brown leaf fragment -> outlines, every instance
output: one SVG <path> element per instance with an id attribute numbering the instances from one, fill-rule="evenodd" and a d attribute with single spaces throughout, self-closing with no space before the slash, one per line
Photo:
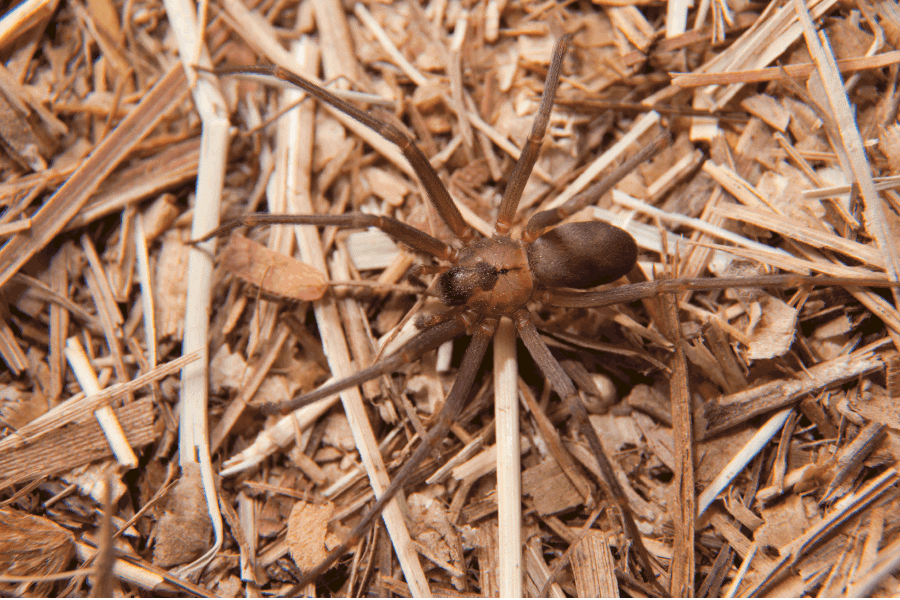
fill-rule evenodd
<path id="1" fill-rule="evenodd" d="M 63 570 L 74 555 L 74 538 L 72 534 L 49 519 L 13 509 L 0 509 L 0 572 L 4 575 L 32 576 L 51 575 Z M 51 590 L 52 582 L 30 585 L 25 593 L 30 596 L 44 596 Z M 17 591 L 18 584 L 0 583 L 0 592 L 14 596 L 22 595 L 23 591 Z"/>
<path id="2" fill-rule="evenodd" d="M 450 574 L 452 585 L 459 591 L 466 591 L 465 566 L 462 543 L 460 535 L 451 521 L 451 516 L 444 504 L 432 494 L 424 492 L 412 494 L 408 497 L 409 518 L 412 525 L 411 534 L 417 543 L 424 548 L 423 555 Z"/>
<path id="3" fill-rule="evenodd" d="M 0 145 L 10 158 L 14 160 L 20 167 L 38 172 L 47 169 L 47 164 L 42 155 L 48 155 L 50 150 L 49 144 L 38 135 L 38 131 L 32 128 L 26 116 L 16 111 L 15 106 L 8 102 L 4 95 L 0 94 Z"/>
<path id="4" fill-rule="evenodd" d="M 757 94 L 748 97 L 741 101 L 741 106 L 754 115 L 782 133 L 786 132 L 790 119 L 790 112 L 786 109 L 773 97 L 765 94 Z"/>
<path id="5" fill-rule="evenodd" d="M 288 520 L 287 543 L 292 558 L 300 571 L 304 573 L 310 570 L 324 560 L 329 550 L 340 543 L 335 536 L 327 531 L 328 523 L 334 511 L 334 505 L 330 503 L 318 505 L 311 504 L 304 501 L 299 501 L 294 505 Z"/>
<path id="6" fill-rule="evenodd" d="M 759 313 L 748 333 L 751 337 L 748 353 L 748 359 L 755 360 L 780 357 L 787 352 L 793 342 L 798 311 L 782 301 L 771 296 L 764 296 L 758 300 Z"/>
<path id="7" fill-rule="evenodd" d="M 156 541 L 154 548 L 154 563 L 161 567 L 165 568 L 186 563 L 200 557 L 211 544 L 212 525 L 208 512 L 199 467 L 193 463 L 185 463 L 182 476 L 168 497 L 164 514 L 157 524 Z"/>
<path id="8" fill-rule="evenodd" d="M 405 197 L 410 191 L 409 187 L 399 175 L 377 167 L 369 167 L 360 174 L 365 180 L 374 195 L 384 200 L 394 207 L 402 205 Z"/>
<path id="9" fill-rule="evenodd" d="M 882 423 L 896 430 L 900 430 L 900 409 L 899 398 L 891 395 L 881 388 L 874 386 L 850 401 L 850 407 L 857 413 L 869 421 Z"/>
<path id="10" fill-rule="evenodd" d="M 274 251 L 238 233 L 232 233 L 221 255 L 222 264 L 233 275 L 259 288 L 264 292 L 279 297 L 304 301 L 309 301 L 321 298 L 327 288 L 325 276 L 318 270 L 295 259 Z"/>
<path id="11" fill-rule="evenodd" d="M 7 426 L 13 429 L 18 429 L 43 414 L 47 412 L 47 399 L 41 393 L 37 392 L 30 394 L 22 391 L 13 386 L 3 385 L 0 389 L 0 425 Z"/>

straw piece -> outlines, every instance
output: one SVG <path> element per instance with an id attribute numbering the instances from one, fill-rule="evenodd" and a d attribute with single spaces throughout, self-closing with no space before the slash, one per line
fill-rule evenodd
<path id="1" fill-rule="evenodd" d="M 656 111 L 650 111 L 634 124 L 630 131 L 615 144 L 600 156 L 574 181 L 566 187 L 564 191 L 551 202 L 544 206 L 543 211 L 560 206 L 582 191 L 603 171 L 612 164 L 634 143 L 660 121 L 661 117 Z"/>
<path id="2" fill-rule="evenodd" d="M 137 459 L 124 433 L 122 426 L 109 406 L 100 406 L 94 414 L 119 464 L 128 469 L 137 468 Z M 65 354 L 75 376 L 87 397 L 93 396 L 101 392 L 101 387 L 85 353 L 78 339 L 73 337 L 67 340 Z"/>
<path id="3" fill-rule="evenodd" d="M 687 28 L 688 11 L 692 4 L 689 0 L 677 0 L 668 3 L 666 14 L 666 22 L 665 35 L 666 39 L 671 39 L 676 37 L 685 33 Z"/>
<path id="4" fill-rule="evenodd" d="M 529 592 L 529 597 L 536 597 L 549 578 L 551 571 L 540 552 L 533 544 L 529 543 L 526 548 L 525 557 L 526 586 Z M 558 584 L 554 582 L 548 591 L 548 596 L 554 598 L 565 598 L 566 595 Z"/>
<path id="5" fill-rule="evenodd" d="M 813 73 L 816 68 L 815 63 L 804 63 L 800 64 L 790 64 L 781 66 L 740 71 L 728 71 L 716 73 L 673 74 L 672 84 L 683 88 L 716 85 L 755 83 L 791 78 L 804 78 Z M 873 56 L 838 60 L 837 65 L 840 72 L 847 73 L 883 68 L 900 62 L 900 49 Z"/>
<path id="6" fill-rule="evenodd" d="M 103 217 L 146 199 L 157 195 L 163 191 L 192 180 L 197 176 L 200 153 L 200 138 L 193 138 L 183 142 L 167 146 L 166 150 L 146 159 L 137 161 L 111 175 L 91 198 L 86 207 L 68 223 L 65 229 L 70 230 L 82 227 Z"/>
<path id="7" fill-rule="evenodd" d="M 712 436 L 746 421 L 754 416 L 792 404 L 802 396 L 883 368 L 884 360 L 875 354 L 875 350 L 887 342 L 889 338 L 874 343 L 851 353 L 811 367 L 790 380 L 775 380 L 719 399 L 705 408 L 702 413 L 694 416 L 703 438 Z"/>
<path id="8" fill-rule="evenodd" d="M 274 424 L 262 430 L 249 446 L 237 454 L 224 461 L 220 476 L 225 477 L 232 476 L 256 466 L 269 456 L 293 442 L 298 431 L 304 431 L 313 424 L 339 400 L 339 395 L 324 399 L 299 409 L 280 419 Z"/>
<path id="9" fill-rule="evenodd" d="M 515 329 L 510 318 L 503 318 L 494 337 L 494 375 L 497 454 L 497 488 L 499 523 L 499 545 L 504 551 L 500 553 L 498 577 L 501 597 L 522 597 L 522 526 L 521 495 L 522 489 L 519 436 L 518 367 Z"/>
<path id="10" fill-rule="evenodd" d="M 95 395 L 88 397 L 80 394 L 63 403 L 22 427 L 12 434 L 0 439 L 0 453 L 41 436 L 70 422 L 83 419 L 102 404 L 110 403 L 124 396 L 140 389 L 151 382 L 160 380 L 178 371 L 188 364 L 199 359 L 199 354 L 184 356 L 164 364 L 149 372 L 137 377 L 130 381 L 113 385 L 103 389 Z"/>
<path id="11" fill-rule="evenodd" d="M 374 35 L 376 39 L 385 51 L 408 77 L 417 85 L 427 85 L 427 80 L 403 55 L 392 42 L 384 30 L 378 23 L 366 7 L 360 3 L 354 4 L 354 13 L 368 30 Z"/>
<path id="12" fill-rule="evenodd" d="M 523 380 L 520 384 L 520 394 L 528 410 L 537 424 L 538 431 L 544 443 L 548 446 L 550 454 L 554 457 L 559 467 L 569 480 L 583 500 L 587 502 L 592 494 L 592 486 L 577 467 L 570 454 L 566 451 L 558 432 L 551 421 L 540 407 Z"/>
<path id="13" fill-rule="evenodd" d="M 265 353 L 249 371 L 243 379 L 239 394 L 229 405 L 210 435 L 209 443 L 211 452 L 217 451 L 240 416 L 263 382 L 283 348 L 290 338 L 290 330 L 282 325 L 279 329 L 276 337 L 267 347 Z"/>
<path id="14" fill-rule="evenodd" d="M 33 220 L 30 218 L 25 218 L 6 224 L 0 225 L 0 237 L 4 237 L 16 233 L 30 230 L 33 225 Z"/>
<path id="15" fill-rule="evenodd" d="M 748 589 L 742 590 L 743 594 L 750 596 L 759 596 L 761 592 L 778 573 L 787 566 L 794 565 L 814 547 L 823 538 L 831 533 L 849 518 L 875 501 L 888 491 L 895 488 L 900 477 L 896 469 L 891 468 L 869 482 L 855 493 L 845 496 L 835 503 L 831 510 L 785 548 L 780 549 L 781 559 L 763 571 L 762 576 Z"/>
<path id="16" fill-rule="evenodd" d="M 208 552 L 183 569 L 188 573 L 198 571 L 211 561 L 223 543 L 224 531 L 211 461 L 207 419 L 208 409 L 208 336 L 211 299 L 212 252 L 216 241 L 210 240 L 191 249 L 188 260 L 185 326 L 182 353 L 187 354 L 199 351 L 205 360 L 187 365 L 182 373 L 182 408 L 180 416 L 179 460 L 184 476 L 195 471 L 198 464 L 208 513 L 216 539 Z M 218 226 L 230 128 L 226 104 L 213 77 L 196 77 L 195 64 L 207 69 L 213 67 L 203 36 L 205 24 L 198 24 L 196 8 L 185 0 L 163 0 L 176 40 L 183 69 L 190 74 L 192 96 L 203 125 L 198 163 L 195 209 L 193 215 L 191 233 L 194 240 Z"/>
<path id="17" fill-rule="evenodd" d="M 81 423 L 73 423 L 54 429 L 39 437 L 30 439 L 28 444 L 8 444 L 0 455 L 0 480 L 12 480 L 27 474 L 29 478 L 62 474 L 74 468 L 114 456 L 108 439 L 97 418 Z M 109 409 L 120 428 L 127 448 L 143 448 L 157 440 L 158 435 L 155 429 L 155 414 L 154 403 L 149 399 L 142 399 L 116 409 Z"/>
<path id="18" fill-rule="evenodd" d="M 806 42 L 815 62 L 843 143 L 855 180 L 859 187 L 865 206 L 868 233 L 875 238 L 884 257 L 883 264 L 892 281 L 900 281 L 900 248 L 897 243 L 897 236 L 890 226 L 883 201 L 877 193 L 856 120 L 855 113 L 852 109 L 841 79 L 833 53 L 824 34 L 817 35 L 816 31 L 806 7 L 800 0 L 794 0 L 793 4 L 801 24 Z M 893 290 L 895 302 L 900 302 L 900 294 Z"/>
<path id="19" fill-rule="evenodd" d="M 828 232 L 811 228 L 807 223 L 798 223 L 782 216 L 747 206 L 730 206 L 726 208 L 715 208 L 714 212 L 735 220 L 752 224 L 785 236 L 791 239 L 820 248 L 827 248 L 853 258 L 872 268 L 883 268 L 885 264 L 883 255 L 871 246 L 856 242 Z"/>
<path id="20" fill-rule="evenodd" d="M 156 333 L 155 310 L 153 296 L 153 288 L 150 273 L 150 265 L 147 245 L 148 241 L 145 232 L 142 215 L 138 215 L 135 222 L 135 242 L 138 274 L 141 293 L 141 303 L 143 310 L 143 318 L 147 361 L 151 369 L 156 367 L 158 359 L 158 350 L 156 340 Z"/>
<path id="21" fill-rule="evenodd" d="M 692 595 L 696 568 L 694 547 L 695 533 L 695 510 L 694 447 L 692 417 L 692 407 L 684 346 L 675 299 L 671 296 L 666 296 L 661 300 L 665 309 L 664 323 L 666 335 L 675 346 L 671 362 L 670 396 L 672 409 L 674 455 L 676 460 L 672 487 L 679 498 L 677 509 L 673 510 L 675 531 L 673 546 L 673 559 L 670 571 L 671 585 L 669 589 L 674 597 L 687 597 Z"/>

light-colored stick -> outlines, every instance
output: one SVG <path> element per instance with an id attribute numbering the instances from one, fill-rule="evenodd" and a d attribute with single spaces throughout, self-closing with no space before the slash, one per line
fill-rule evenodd
<path id="1" fill-rule="evenodd" d="M 687 0 L 670 0 L 667 5 L 666 22 L 666 38 L 673 38 L 686 32 L 688 11 L 694 3 Z"/>
<path id="2" fill-rule="evenodd" d="M 30 230 L 33 224 L 33 220 L 30 218 L 26 218 L 18 220 L 6 224 L 0 225 L 0 237 L 9 235 L 23 231 Z"/>
<path id="3" fill-rule="evenodd" d="M 788 407 L 774 414 L 731 460 L 708 487 L 697 497 L 697 519 L 701 516 L 712 503 L 718 495 L 729 483 L 762 449 L 769 441 L 783 426 L 793 409 Z"/>
<path id="4" fill-rule="evenodd" d="M 143 225 L 143 217 L 140 213 L 135 220 L 135 232 L 136 262 L 141 293 L 145 337 L 146 357 L 151 368 L 155 368 L 157 364 L 157 355 L 155 309 L 153 298 L 153 290 L 150 272 L 150 265 L 145 231 Z"/>
<path id="5" fill-rule="evenodd" d="M 98 408 L 94 414 L 107 439 L 110 447 L 119 464 L 126 469 L 135 469 L 138 464 L 137 458 L 126 437 L 122 427 L 110 406 L 105 405 Z M 87 397 L 96 396 L 101 390 L 99 382 L 79 341 L 76 337 L 71 337 L 67 341 L 64 353 L 79 384 Z"/>
<path id="6" fill-rule="evenodd" d="M 494 339 L 495 422 L 497 446 L 497 488 L 499 527 L 499 582 L 500 596 L 510 598 L 522 597 L 522 548 L 521 475 L 519 429 L 518 383 L 518 370 L 515 329 L 510 319 L 504 317 L 501 321 Z"/>
<path id="7" fill-rule="evenodd" d="M 179 461 L 183 471 L 191 463 L 199 465 L 206 503 L 215 536 L 214 544 L 205 554 L 183 569 L 184 573 L 197 572 L 213 559 L 223 543 L 224 531 L 210 455 L 207 416 L 209 359 L 207 342 L 211 305 L 213 260 L 215 240 L 210 240 L 191 248 L 188 260 L 185 324 L 182 353 L 200 352 L 204 359 L 188 365 L 182 371 L 182 405 L 179 436 Z M 197 77 L 193 66 L 197 64 L 210 70 L 213 66 L 198 24 L 196 6 L 187 0 L 164 0 L 164 5 L 178 46 L 183 68 L 189 75 L 194 103 L 202 121 L 201 144 L 191 236 L 196 240 L 219 225 L 221 197 L 228 151 L 230 125 L 226 105 L 213 77 Z"/>
<path id="8" fill-rule="evenodd" d="M 290 211 L 299 214 L 310 214 L 314 212 L 310 195 L 313 133 L 313 103 L 308 103 L 286 114 L 290 139 L 299 141 L 289 149 L 287 191 Z M 378 495 L 382 494 L 390 483 L 373 433 L 369 424 L 358 388 L 351 388 L 340 393 L 352 432 L 373 488 Z M 383 518 L 412 592 L 415 596 L 430 596 L 430 591 L 416 551 L 412 545 L 399 503 L 395 497 L 384 509 Z M 326 356 L 334 376 L 340 378 L 351 375 L 353 371 L 334 298 L 326 297 L 314 303 L 314 309 Z M 327 273 L 327 268 L 319 236 L 315 226 L 294 226 L 303 261 Z M 302 40 L 295 48 L 295 57 L 304 67 L 303 74 L 314 69 L 316 51 L 308 40 Z M 299 94 L 297 90 L 285 90 L 285 103 L 293 103 Z"/>
<path id="9" fill-rule="evenodd" d="M 387 34 L 364 5 L 360 3 L 356 3 L 354 7 L 354 14 L 359 18 L 362 23 L 373 35 L 385 51 L 394 61 L 397 66 L 417 85 L 424 85 L 428 82 L 427 78 L 410 63 L 397 48 L 395 44 L 391 41 Z"/>

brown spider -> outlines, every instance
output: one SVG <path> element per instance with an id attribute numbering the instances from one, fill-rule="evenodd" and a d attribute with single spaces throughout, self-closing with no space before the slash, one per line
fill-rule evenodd
<path id="1" fill-rule="evenodd" d="M 433 167 L 414 141 L 399 129 L 346 102 L 308 80 L 279 67 L 243 67 L 215 71 L 219 75 L 268 75 L 288 82 L 358 120 L 398 146 L 415 170 L 432 204 L 455 237 L 463 243 L 459 249 L 391 217 L 364 214 L 326 215 L 287 215 L 249 214 L 223 225 L 201 238 L 208 239 L 238 227 L 271 224 L 304 224 L 345 227 L 376 227 L 418 252 L 449 264 L 436 279 L 436 291 L 449 310 L 442 314 L 418 318 L 419 333 L 393 354 L 349 377 L 285 403 L 263 407 L 270 412 L 296 408 L 397 370 L 451 339 L 467 334 L 473 336 L 445 403 L 429 433 L 395 475 L 391 483 L 336 550 L 310 572 L 303 574 L 302 586 L 324 572 L 365 534 L 387 503 L 405 485 L 423 459 L 444 439 L 462 408 L 501 316 L 511 316 L 521 339 L 554 390 L 563 398 L 600 465 L 604 489 L 620 508 L 626 530 L 636 550 L 641 570 L 647 581 L 661 592 L 626 498 L 587 415 L 586 409 L 573 383 L 540 336 L 526 304 L 533 300 L 563 307 L 596 307 L 653 297 L 666 292 L 720 289 L 739 286 L 786 286 L 848 283 L 839 279 L 795 276 L 768 276 L 706 280 L 673 279 L 586 291 L 629 274 L 636 264 L 637 244 L 626 231 L 602 222 L 559 223 L 596 200 L 636 166 L 651 157 L 668 139 L 662 135 L 601 181 L 554 210 L 539 212 L 531 218 L 518 241 L 508 236 L 525 185 L 537 159 L 554 102 L 562 63 L 572 37 L 566 34 L 555 46 L 539 109 L 529 137 L 506 188 L 491 237 L 479 239 L 464 219 Z"/>

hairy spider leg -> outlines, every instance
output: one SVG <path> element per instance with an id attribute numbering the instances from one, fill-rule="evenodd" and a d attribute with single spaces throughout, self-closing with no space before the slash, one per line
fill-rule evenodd
<path id="1" fill-rule="evenodd" d="M 572 34 L 565 34 L 556 43 L 542 96 L 540 107 L 532 126 L 532 130 L 516 164 L 504 192 L 494 229 L 494 236 L 504 236 L 508 234 L 514 218 L 524 189 L 538 157 L 555 100 L 555 96 L 559 85 L 562 63 L 572 39 Z"/>
<path id="2" fill-rule="evenodd" d="M 420 444 L 392 479 L 391 484 L 364 515 L 342 544 L 333 550 L 322 562 L 307 573 L 288 596 L 296 595 L 307 584 L 326 571 L 336 561 L 358 542 L 381 513 L 382 509 L 399 491 L 425 457 L 431 453 L 448 434 L 451 426 L 458 416 L 467 399 L 480 365 L 500 319 L 493 317 L 487 317 L 476 324 L 472 340 L 464 356 L 456 378 L 436 421 Z M 465 323 L 468 319 L 468 315 L 462 313 L 453 319 Z"/>
<path id="3" fill-rule="evenodd" d="M 333 226 L 351 228 L 376 227 L 400 242 L 409 246 L 418 252 L 429 255 L 441 260 L 456 262 L 458 252 L 452 246 L 393 217 L 360 213 L 353 213 L 341 215 L 305 215 L 258 213 L 251 213 L 236 218 L 216 228 L 199 238 L 190 241 L 190 243 L 198 243 L 214 237 L 224 235 L 239 227 L 278 224 L 298 225 L 303 224 L 323 226 Z"/>
<path id="4" fill-rule="evenodd" d="M 455 237 L 465 244 L 475 239 L 475 232 L 464 220 L 459 210 L 428 159 L 414 141 L 397 127 L 381 120 L 334 95 L 330 92 L 305 78 L 278 66 L 249 67 L 229 68 L 214 71 L 218 75 L 260 75 L 274 77 L 292 84 L 302 89 L 319 100 L 328 104 L 367 126 L 398 147 L 410 163 L 424 187 L 430 200 L 442 219 Z"/>
<path id="5" fill-rule="evenodd" d="M 632 284 L 615 288 L 608 288 L 588 291 L 568 289 L 544 290 L 539 295 L 541 301 L 557 307 L 576 308 L 600 307 L 651 298 L 664 293 L 681 293 L 691 291 L 702 291 L 721 290 L 731 288 L 787 288 L 807 286 L 876 287 L 884 287 L 895 288 L 900 287 L 900 282 L 894 282 L 881 278 L 847 278 L 785 274 L 775 274 L 746 277 L 737 277 L 710 279 L 663 279 Z"/>
<path id="6" fill-rule="evenodd" d="M 650 562 L 649 556 L 633 516 L 625 493 L 618 481 L 613 468 L 590 421 L 584 404 L 574 384 L 541 338 L 528 309 L 522 309 L 514 315 L 513 319 L 520 337 L 551 386 L 563 400 L 577 423 L 582 434 L 586 438 L 597 461 L 602 475 L 601 480 L 607 493 L 620 509 L 627 532 L 638 551 L 645 580 L 659 587 Z"/>

